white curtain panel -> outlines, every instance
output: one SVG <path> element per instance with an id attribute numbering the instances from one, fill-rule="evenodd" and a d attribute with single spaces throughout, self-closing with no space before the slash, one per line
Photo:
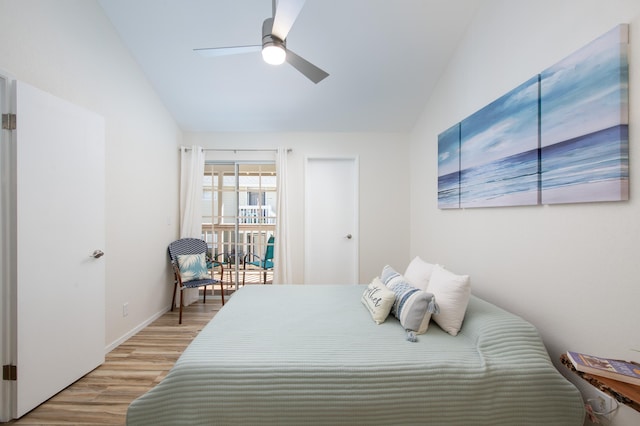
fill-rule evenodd
<path id="1" fill-rule="evenodd" d="M 288 148 L 278 148 L 276 156 L 277 198 L 277 219 L 275 233 L 274 260 L 274 273 L 273 284 L 291 284 L 292 282 L 290 263 L 289 233 L 288 205 L 287 186 L 287 162 Z"/>
<path id="2" fill-rule="evenodd" d="M 202 147 L 196 146 L 189 148 L 181 147 L 180 190 L 180 238 L 202 238 L 202 206 L 201 204 L 205 157 Z M 188 305 L 198 300 L 199 288 L 190 289 L 184 290 L 184 304 Z M 179 304 L 179 298 L 177 297 L 176 303 Z"/>

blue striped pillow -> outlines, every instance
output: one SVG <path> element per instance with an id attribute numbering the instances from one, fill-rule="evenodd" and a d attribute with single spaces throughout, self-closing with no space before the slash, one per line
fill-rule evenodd
<path id="1" fill-rule="evenodd" d="M 403 327 L 407 330 L 415 331 L 418 335 L 426 332 L 431 318 L 431 313 L 437 313 L 438 309 L 434 295 L 411 286 L 402 275 L 387 265 L 383 269 L 381 276 L 381 280 L 395 295 L 395 300 L 391 312 L 400 322 Z"/>

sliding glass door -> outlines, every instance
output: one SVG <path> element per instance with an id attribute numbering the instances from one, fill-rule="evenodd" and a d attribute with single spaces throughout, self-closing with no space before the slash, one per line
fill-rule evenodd
<path id="1" fill-rule="evenodd" d="M 223 162 L 219 163 L 207 162 L 205 166 L 203 189 L 203 212 L 202 227 L 203 237 L 208 244 L 213 260 L 222 264 L 224 275 L 222 279 L 227 289 L 234 290 L 244 283 L 272 283 L 273 269 L 272 259 L 264 259 L 271 256 L 277 215 L 276 208 L 276 172 L 275 163 L 259 162 Z"/>

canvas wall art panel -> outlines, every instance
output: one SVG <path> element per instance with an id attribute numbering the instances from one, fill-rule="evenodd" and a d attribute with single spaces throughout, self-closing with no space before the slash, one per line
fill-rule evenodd
<path id="1" fill-rule="evenodd" d="M 629 200 L 628 143 L 628 98 L 629 84 L 628 61 L 628 24 L 621 24 L 581 49 L 440 134 L 438 138 L 438 208 L 488 207 Z"/>
<path id="2" fill-rule="evenodd" d="M 526 205 L 534 205 L 539 203 L 539 130 L 538 126 L 539 112 L 539 77 L 535 76 L 461 122 L 460 185 L 460 204 L 462 208 Z"/>
<path id="3" fill-rule="evenodd" d="M 628 32 L 628 25 L 622 24 L 597 39 L 583 48 L 541 73 L 541 190 L 542 204 L 628 200 L 628 194 Z"/>
<path id="4" fill-rule="evenodd" d="M 438 137 L 438 208 L 443 209 L 460 208 L 460 202 L 460 122 L 441 133 Z"/>

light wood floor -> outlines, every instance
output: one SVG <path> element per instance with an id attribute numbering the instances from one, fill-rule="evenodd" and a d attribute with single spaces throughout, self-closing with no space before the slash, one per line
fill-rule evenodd
<path id="1" fill-rule="evenodd" d="M 167 313 L 108 354 L 105 363 L 23 417 L 7 424 L 30 425 L 124 425 L 127 408 L 130 402 L 156 385 L 168 372 L 183 351 L 197 334 L 221 308 L 221 301 L 208 299 L 206 304 L 199 302 L 185 308 L 183 312 L 183 324 L 178 326 L 178 309 Z"/>

